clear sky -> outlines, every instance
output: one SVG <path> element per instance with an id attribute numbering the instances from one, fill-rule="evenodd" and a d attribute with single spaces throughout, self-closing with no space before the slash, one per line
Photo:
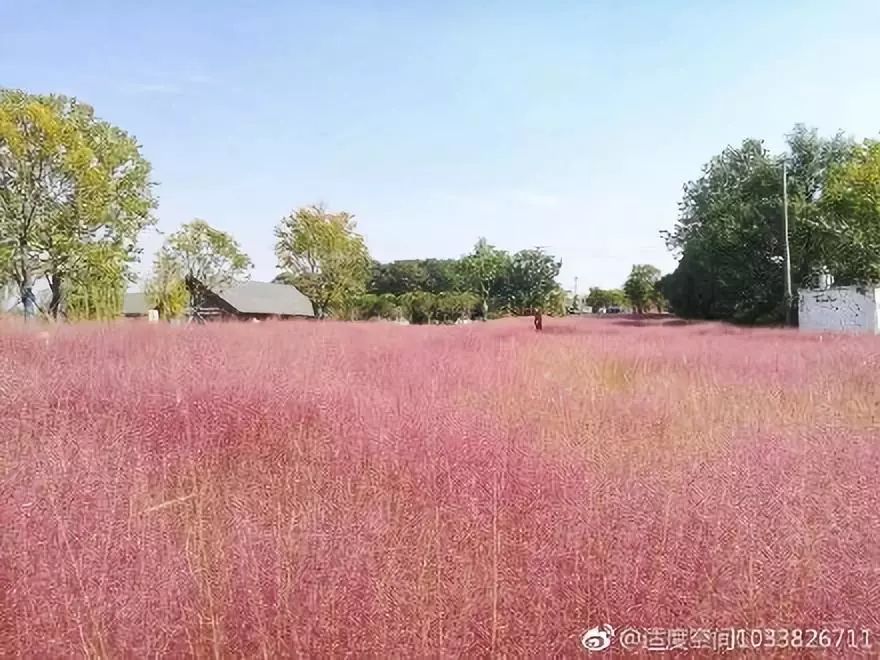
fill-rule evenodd
<path id="1" fill-rule="evenodd" d="M 862 139 L 880 132 L 880 1 L 819 0 L 708 2 L 704 0 L 600 1 L 323 0 L 319 2 L 168 0 L 0 0 L 0 84 L 36 93 L 63 92 L 93 104 L 98 115 L 136 135 L 153 166 L 160 203 L 158 229 L 167 233 L 196 216 L 234 234 L 255 262 L 255 279 L 274 276 L 273 226 L 295 207 L 316 202 L 354 213 L 374 257 L 384 259 L 460 256 L 482 235 L 509 251 L 540 245 L 564 260 L 561 281 L 565 287 L 620 286 L 633 263 L 653 263 L 666 272 L 675 266 L 658 233 L 674 225 L 683 182 L 699 175 L 702 164 L 726 145 L 753 135 L 776 149 L 796 121 L 829 133 L 842 129 Z M 163 238 L 154 231 L 143 240 L 147 263 Z"/>

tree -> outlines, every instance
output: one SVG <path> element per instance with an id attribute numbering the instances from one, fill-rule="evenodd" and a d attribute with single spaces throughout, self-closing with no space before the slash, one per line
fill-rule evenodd
<path id="1" fill-rule="evenodd" d="M 167 254 L 160 253 L 155 261 L 152 273 L 146 284 L 145 291 L 146 297 L 150 306 L 159 312 L 160 318 L 167 319 L 173 319 L 183 316 L 190 301 L 190 294 L 186 284 L 186 276 L 179 262 L 172 258 Z"/>
<path id="2" fill-rule="evenodd" d="M 533 310 L 547 308 L 552 300 L 556 301 L 562 290 L 556 280 L 561 268 L 561 262 L 538 248 L 518 251 L 509 262 L 505 279 L 506 298 L 509 308 L 519 315 Z"/>
<path id="3" fill-rule="evenodd" d="M 113 320 L 121 315 L 126 285 L 131 278 L 124 254 L 110 246 L 99 244 L 94 244 L 87 247 L 76 269 L 65 283 L 64 297 L 65 317 L 71 320 Z"/>
<path id="4" fill-rule="evenodd" d="M 818 228 L 823 238 L 824 249 L 821 259 L 839 281 L 874 284 L 880 282 L 880 142 L 867 141 L 854 149 L 852 157 L 848 162 L 841 164 L 830 173 L 820 205 L 821 213 Z"/>
<path id="5" fill-rule="evenodd" d="M 39 96 L 13 90 L 0 90 L 0 262 L 0 275 L 15 283 L 27 317 L 33 315 L 35 301 L 33 286 L 38 278 L 45 277 L 50 287 L 49 313 L 57 317 L 63 310 L 63 298 L 68 284 L 79 269 L 89 269 L 88 261 L 95 250 L 109 251 L 127 264 L 137 259 L 136 243 L 139 233 L 153 221 L 151 213 L 156 204 L 151 194 L 150 169 L 135 139 L 116 127 L 95 117 L 93 108 L 74 99 L 59 95 Z"/>
<path id="6" fill-rule="evenodd" d="M 386 319 L 397 319 L 401 317 L 402 313 L 397 298 L 392 294 L 384 294 L 366 293 L 357 297 L 354 301 L 353 305 L 354 317 L 361 320 L 367 320 L 375 318 Z"/>
<path id="7" fill-rule="evenodd" d="M 323 317 L 336 310 L 342 310 L 350 306 L 351 302 L 365 291 L 370 272 L 371 261 L 363 238 L 355 232 L 356 226 L 352 215 L 346 212 L 330 213 L 322 206 L 313 206 L 299 209 L 282 220 L 275 231 L 277 241 L 275 249 L 279 268 L 291 273 L 291 280 L 313 303 L 319 316 Z"/>
<path id="8" fill-rule="evenodd" d="M 586 298 L 586 303 L 595 311 L 602 308 L 617 307 L 621 307 L 625 305 L 627 299 L 625 292 L 615 289 L 606 290 L 598 287 L 591 287 Z"/>
<path id="9" fill-rule="evenodd" d="M 431 323 L 437 311 L 437 296 L 431 293 L 423 291 L 416 291 L 403 294 L 399 297 L 399 301 L 406 317 L 411 323 L 416 324 Z"/>
<path id="10" fill-rule="evenodd" d="M 368 288 L 371 293 L 386 293 L 397 295 L 415 291 L 426 290 L 428 275 L 424 260 L 400 260 L 387 263 L 373 262 Z"/>
<path id="11" fill-rule="evenodd" d="M 651 265 L 643 264 L 633 265 L 630 275 L 624 285 L 623 290 L 632 306 L 638 314 L 642 314 L 656 299 L 656 293 L 655 286 L 661 275 L 660 270 Z"/>
<path id="12" fill-rule="evenodd" d="M 482 309 L 483 319 L 488 318 L 490 297 L 497 292 L 503 277 L 510 263 L 510 258 L 507 252 L 500 250 L 489 244 L 485 238 L 480 238 L 471 253 L 462 259 L 461 268 L 465 286 L 480 297 Z"/>
<path id="13" fill-rule="evenodd" d="M 459 259 L 436 259 L 430 258 L 421 261 L 425 276 L 423 286 L 424 290 L 437 294 L 444 292 L 460 292 L 463 288 L 461 263 Z"/>
<path id="14" fill-rule="evenodd" d="M 664 312 L 668 305 L 667 301 L 663 292 L 664 276 L 657 279 L 653 285 L 649 301 L 656 309 L 657 313 L 661 313 Z"/>
<path id="15" fill-rule="evenodd" d="M 246 278 L 252 266 L 250 258 L 244 253 L 236 240 L 229 234 L 210 226 L 205 220 L 195 219 L 182 227 L 168 238 L 156 258 L 155 269 L 179 273 L 188 282 L 194 279 L 209 289 L 223 288 L 233 282 Z"/>
<path id="16" fill-rule="evenodd" d="M 672 232 L 664 232 L 668 247 L 680 255 L 679 264 L 672 276 L 663 282 L 662 289 L 674 312 L 682 316 L 755 323 L 781 320 L 785 312 L 783 303 L 782 162 L 787 159 L 789 175 L 790 242 L 795 285 L 807 283 L 813 269 L 820 264 L 832 241 L 833 233 L 823 229 L 822 211 L 819 204 L 829 173 L 848 160 L 852 151 L 852 143 L 839 134 L 831 139 L 820 138 L 815 131 L 798 124 L 787 137 L 789 154 L 783 157 L 771 154 L 759 140 L 745 140 L 739 147 L 728 147 L 705 166 L 701 177 L 686 184 L 677 225 Z"/>
<path id="17" fill-rule="evenodd" d="M 556 316 L 565 316 L 568 312 L 568 293 L 560 287 L 558 287 L 550 293 L 544 301 L 541 308 L 545 314 Z"/>
<path id="18" fill-rule="evenodd" d="M 435 312 L 437 319 L 445 323 L 454 322 L 462 318 L 471 319 L 475 309 L 480 303 L 479 297 L 472 293 L 468 292 L 447 292 L 436 293 L 435 300 Z"/>

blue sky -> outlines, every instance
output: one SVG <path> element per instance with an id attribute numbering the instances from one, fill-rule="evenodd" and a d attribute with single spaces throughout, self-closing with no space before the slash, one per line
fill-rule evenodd
<path id="1" fill-rule="evenodd" d="M 493 2 L 347 1 L 299 2 L 0 0 L 0 86 L 75 95 L 138 138 L 159 182 L 158 229 L 167 233 L 196 216 L 234 234 L 255 262 L 254 278 L 274 276 L 273 226 L 295 207 L 316 202 L 354 213 L 374 257 L 381 259 L 460 256 L 482 235 L 507 250 L 543 245 L 563 260 L 562 284 L 620 286 L 633 263 L 653 263 L 666 272 L 675 266 L 658 233 L 674 225 L 683 182 L 699 175 L 701 165 L 726 145 L 754 136 L 777 148 L 796 121 L 829 133 L 842 129 L 860 138 L 877 136 L 880 126 L 880 40 L 876 35 L 880 2 L 837 0 L 757 1 Z M 153 231 L 143 239 L 147 263 L 163 238 Z"/>

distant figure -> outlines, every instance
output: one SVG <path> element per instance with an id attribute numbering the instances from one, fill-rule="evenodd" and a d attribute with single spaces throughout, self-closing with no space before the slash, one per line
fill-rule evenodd
<path id="1" fill-rule="evenodd" d="M 542 331 L 542 313 L 540 310 L 536 310 L 534 314 L 534 324 L 536 331 Z"/>

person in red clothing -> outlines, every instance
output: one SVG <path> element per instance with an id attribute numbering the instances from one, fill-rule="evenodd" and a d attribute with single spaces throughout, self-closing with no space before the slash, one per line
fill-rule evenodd
<path id="1" fill-rule="evenodd" d="M 540 309 L 536 309 L 534 313 L 534 324 L 536 331 L 542 331 L 542 313 Z"/>

